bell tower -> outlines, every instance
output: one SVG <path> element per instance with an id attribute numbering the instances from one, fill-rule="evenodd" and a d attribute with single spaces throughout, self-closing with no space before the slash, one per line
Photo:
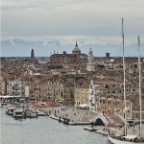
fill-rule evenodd
<path id="1" fill-rule="evenodd" d="M 87 71 L 95 71 L 94 64 L 94 59 L 92 50 L 91 47 L 88 55 Z"/>
<path id="2" fill-rule="evenodd" d="M 31 59 L 34 60 L 34 50 L 32 48 L 31 53 Z"/>

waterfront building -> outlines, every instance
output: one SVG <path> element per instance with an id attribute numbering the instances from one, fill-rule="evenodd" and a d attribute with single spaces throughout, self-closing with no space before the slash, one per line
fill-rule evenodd
<path id="1" fill-rule="evenodd" d="M 127 99 L 131 101 L 132 103 L 132 119 L 134 120 L 136 120 L 140 119 L 140 113 L 139 100 L 139 94 L 135 94 L 127 96 Z M 142 95 L 142 119 L 144 119 L 144 95 Z"/>
<path id="2" fill-rule="evenodd" d="M 47 85 L 47 91 L 48 99 L 51 99 L 57 101 L 55 102 L 60 102 L 66 105 L 74 105 L 74 80 L 73 76 L 69 75 L 65 75 L 57 76 L 59 75 L 55 76 L 57 75 L 53 76 L 52 77 L 52 78 L 48 80 Z"/>
<path id="3" fill-rule="evenodd" d="M 80 105 L 87 105 L 88 107 L 89 103 L 89 96 L 88 98 L 89 92 L 89 81 L 87 80 L 83 80 L 85 79 L 78 81 L 75 82 L 74 93 L 74 106 L 76 107 L 80 107 Z"/>
<path id="4" fill-rule="evenodd" d="M 122 97 L 118 97 L 117 95 L 117 97 L 112 95 L 102 95 L 100 94 L 96 96 L 95 99 L 95 107 L 96 111 L 98 111 L 102 113 L 107 116 L 110 115 L 108 116 L 113 115 L 118 115 L 125 116 L 123 115 L 124 105 L 124 101 Z M 128 109 L 127 114 L 128 115 L 126 115 L 128 119 L 132 119 L 132 110 L 133 112 L 132 106 L 132 102 L 129 100 L 127 100 L 126 103 Z"/>
<path id="5" fill-rule="evenodd" d="M 7 93 L 7 86 L 6 86 L 8 74 L 4 72 L 1 72 L 0 70 L 0 95 L 6 95 Z"/>
<path id="6" fill-rule="evenodd" d="M 7 95 L 11 95 L 14 96 L 18 95 L 26 97 L 25 96 L 26 92 L 25 91 L 27 86 L 28 88 L 29 84 L 29 80 L 26 78 L 21 78 L 23 77 L 19 78 L 15 78 L 15 80 L 12 76 L 11 78 L 8 78 L 7 83 Z"/>

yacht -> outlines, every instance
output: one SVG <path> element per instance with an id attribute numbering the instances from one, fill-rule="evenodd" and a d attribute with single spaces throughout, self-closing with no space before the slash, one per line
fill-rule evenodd
<path id="1" fill-rule="evenodd" d="M 108 137 L 109 141 L 113 143 L 114 144 L 144 144 L 144 138 L 143 138 L 141 133 L 142 131 L 142 109 L 141 94 L 141 73 L 140 58 L 140 54 L 138 59 L 139 69 L 139 95 L 140 111 L 140 131 L 138 136 L 138 134 L 136 135 L 129 135 L 127 134 L 127 130 L 126 111 L 127 113 L 126 108 L 127 110 L 126 103 L 126 91 L 125 91 L 126 89 L 125 80 L 126 82 L 125 77 L 125 66 L 124 51 L 124 38 L 123 23 L 123 17 L 122 20 L 122 30 L 123 46 L 123 64 L 124 80 L 124 108 L 125 106 L 124 113 L 125 122 L 124 129 L 124 134 L 122 135 L 115 134 L 111 134 L 109 133 Z M 140 39 L 138 36 L 138 50 L 139 52 Z"/>

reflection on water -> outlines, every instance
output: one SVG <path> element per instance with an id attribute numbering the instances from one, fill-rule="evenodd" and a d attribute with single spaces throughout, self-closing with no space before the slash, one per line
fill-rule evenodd
<path id="1" fill-rule="evenodd" d="M 1 135 L 0 133 L 1 144 L 110 144 L 107 139 L 108 138 L 93 132 L 90 132 L 83 130 L 83 126 L 73 126 L 65 125 L 49 118 L 47 117 L 41 117 L 33 119 L 26 119 L 16 120 L 10 116 L 5 115 L 5 109 L 1 109 Z"/>

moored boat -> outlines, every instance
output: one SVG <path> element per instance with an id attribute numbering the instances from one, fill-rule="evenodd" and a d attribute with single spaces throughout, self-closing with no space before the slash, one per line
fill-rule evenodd
<path id="1" fill-rule="evenodd" d="M 113 143 L 114 144 L 144 144 L 144 138 L 142 136 L 142 106 L 141 91 L 141 70 L 140 59 L 140 55 L 139 55 L 138 59 L 139 69 L 139 96 L 140 112 L 139 110 L 140 114 L 140 122 L 139 131 L 139 135 L 128 135 L 127 132 L 127 123 L 126 114 L 127 110 L 126 103 L 126 86 L 125 81 L 126 83 L 125 74 L 125 65 L 124 50 L 124 38 L 123 23 L 123 17 L 122 20 L 122 30 L 123 46 L 123 63 L 124 79 L 124 107 L 125 105 L 124 114 L 125 121 L 124 130 L 124 134 L 121 136 L 116 135 L 118 134 L 111 135 L 110 133 L 108 136 L 109 141 Z M 138 48 L 140 44 L 140 39 L 138 36 Z M 140 53 L 140 51 L 138 52 Z"/>
<path id="2" fill-rule="evenodd" d="M 37 118 L 38 114 L 36 110 L 32 108 L 27 109 L 25 111 L 26 117 L 31 118 Z"/>
<path id="3" fill-rule="evenodd" d="M 42 111 L 38 110 L 36 110 L 38 116 L 46 116 L 46 113 Z"/>
<path id="4" fill-rule="evenodd" d="M 15 109 L 16 111 L 16 107 L 10 106 L 8 108 L 7 106 L 6 114 L 9 115 L 13 115 L 14 111 Z"/>
<path id="5" fill-rule="evenodd" d="M 14 110 L 12 117 L 13 116 L 15 118 L 26 118 L 26 117 L 25 113 L 23 109 L 18 109 Z"/>
<path id="6" fill-rule="evenodd" d="M 121 136 L 112 136 L 108 135 L 108 138 L 111 143 L 116 144 L 144 144 L 144 139 L 141 138 L 141 140 L 137 135 L 133 135 Z"/>

